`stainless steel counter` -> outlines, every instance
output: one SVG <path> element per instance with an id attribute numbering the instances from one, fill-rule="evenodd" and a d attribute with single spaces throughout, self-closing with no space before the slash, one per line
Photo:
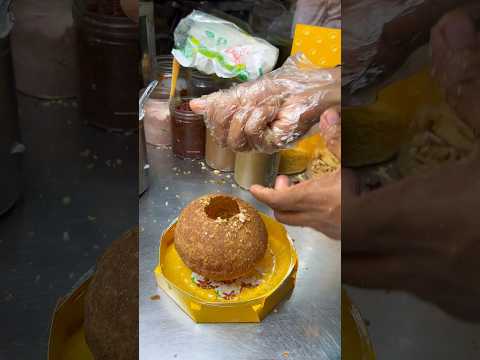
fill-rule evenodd
<path id="1" fill-rule="evenodd" d="M 296 286 L 291 297 L 283 302 L 259 324 L 196 324 L 161 290 L 157 290 L 153 270 L 157 263 L 160 236 L 162 232 L 177 216 L 180 210 L 190 201 L 203 194 L 215 192 L 231 193 L 248 201 L 262 211 L 271 214 L 270 210 L 255 201 L 249 193 L 235 186 L 232 175 L 216 174 L 200 162 L 175 158 L 168 149 L 148 147 L 150 167 L 150 188 L 140 199 L 140 259 L 139 263 L 140 279 L 139 340 L 141 360 L 176 359 L 183 360 L 217 359 L 240 360 L 253 360 L 296 359 L 307 360 L 340 359 L 341 336 L 340 323 L 340 287 L 341 245 L 310 229 L 287 227 L 288 232 L 294 240 L 299 259 L 299 266 Z M 152 300 L 151 295 L 160 294 L 160 300 Z"/>

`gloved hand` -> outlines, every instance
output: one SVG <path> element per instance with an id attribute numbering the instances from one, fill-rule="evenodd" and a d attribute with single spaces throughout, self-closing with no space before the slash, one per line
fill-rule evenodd
<path id="1" fill-rule="evenodd" d="M 342 84 L 344 91 L 343 103 L 348 104 L 354 102 L 351 98 L 357 91 L 368 88 L 374 89 L 395 73 L 413 51 L 428 42 L 430 30 L 440 17 L 448 11 L 468 2 L 476 2 L 476 0 L 419 0 L 415 1 L 405 0 L 342 0 L 342 52 L 343 56 L 342 71 Z"/>
<path id="2" fill-rule="evenodd" d="M 282 67 L 254 81 L 237 85 L 227 90 L 221 91 L 190 101 L 191 108 L 195 113 L 204 113 L 207 126 L 219 143 L 236 151 L 247 151 L 255 149 L 264 152 L 273 152 L 290 144 L 306 133 L 312 125 L 319 121 L 321 115 L 327 109 L 340 104 L 341 98 L 340 82 L 341 78 L 341 69 L 320 69 L 313 64 L 302 54 L 298 54 L 289 58 Z"/>

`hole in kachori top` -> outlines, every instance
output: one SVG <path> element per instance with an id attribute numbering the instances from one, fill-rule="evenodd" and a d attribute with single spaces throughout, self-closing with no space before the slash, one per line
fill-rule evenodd
<path id="1" fill-rule="evenodd" d="M 230 198 L 223 196 L 218 196 L 210 199 L 209 204 L 205 208 L 205 212 L 209 218 L 214 219 L 220 218 L 223 219 L 227 219 L 232 217 L 240 213 L 240 210 L 237 202 Z"/>

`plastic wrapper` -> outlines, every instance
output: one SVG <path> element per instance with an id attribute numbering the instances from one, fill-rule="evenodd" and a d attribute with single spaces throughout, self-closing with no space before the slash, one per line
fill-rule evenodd
<path id="1" fill-rule="evenodd" d="M 229 147 L 236 151 L 258 150 L 262 152 L 271 153 L 283 148 L 292 143 L 302 136 L 317 122 L 324 111 L 340 104 L 341 96 L 341 68 L 322 69 L 312 64 L 301 52 L 287 59 L 282 67 L 254 81 L 237 85 L 227 90 L 217 92 L 192 101 L 190 105 L 194 111 L 204 113 L 207 126 L 221 145 Z"/>
<path id="2" fill-rule="evenodd" d="M 180 64 L 185 67 L 192 67 L 207 74 L 215 74 L 220 77 L 227 78 L 232 78 L 236 77 L 243 81 L 253 80 L 272 70 L 277 61 L 279 50 L 264 40 L 251 36 L 232 23 L 208 14 L 195 10 L 185 18 L 181 20 L 174 32 L 175 46 L 172 53 Z"/>
<path id="3" fill-rule="evenodd" d="M 10 10 L 10 6 L 11 0 L 0 0 L 0 38 L 3 38 L 7 36 L 10 32 L 13 26 L 14 19 L 13 16 L 12 12 Z"/>

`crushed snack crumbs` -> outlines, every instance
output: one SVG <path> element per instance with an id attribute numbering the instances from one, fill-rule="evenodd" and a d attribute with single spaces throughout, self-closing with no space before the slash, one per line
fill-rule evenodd
<path id="1" fill-rule="evenodd" d="M 157 294 L 152 296 L 151 295 L 150 300 L 155 301 L 156 301 L 160 300 L 160 296 Z"/>

